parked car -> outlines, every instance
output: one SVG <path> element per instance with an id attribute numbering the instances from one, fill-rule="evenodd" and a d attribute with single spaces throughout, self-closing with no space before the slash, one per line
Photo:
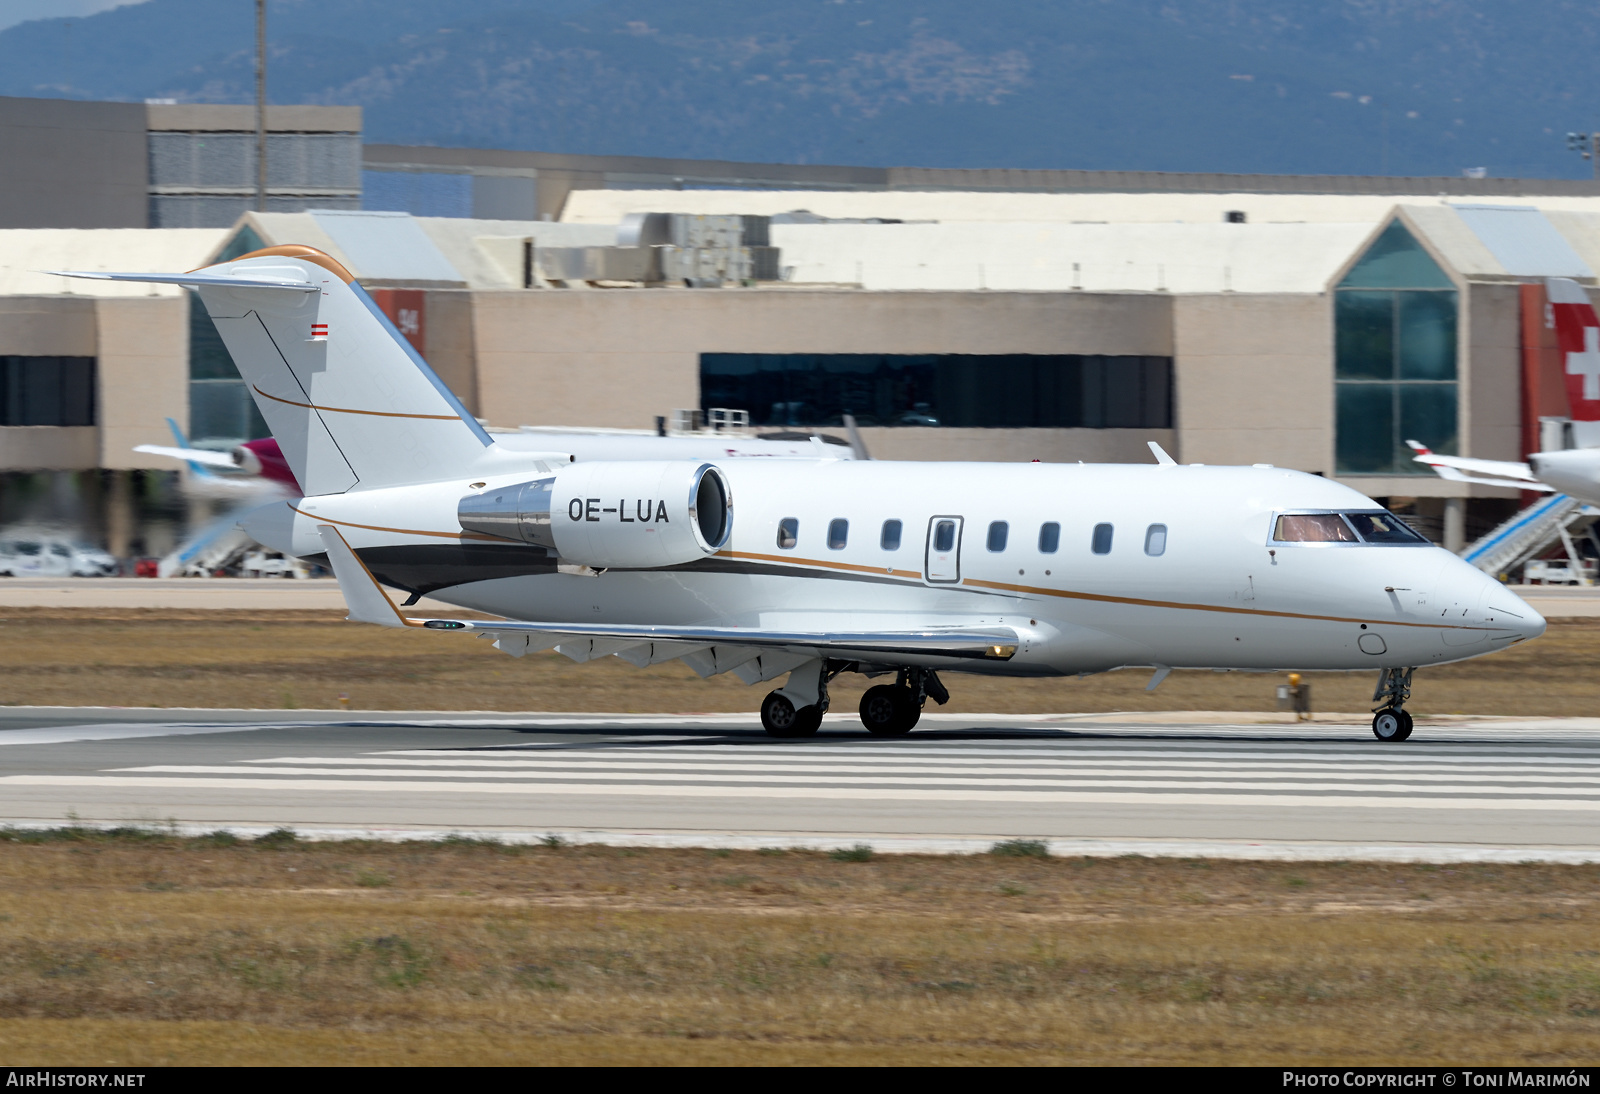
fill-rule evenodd
<path id="1" fill-rule="evenodd" d="M 0 538 L 0 576 L 18 577 L 113 576 L 119 571 L 116 558 L 101 550 L 74 544 L 58 536 L 46 533 L 12 532 Z"/>

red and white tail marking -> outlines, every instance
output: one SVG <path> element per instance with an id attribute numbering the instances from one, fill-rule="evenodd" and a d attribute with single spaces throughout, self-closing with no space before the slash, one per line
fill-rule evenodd
<path id="1" fill-rule="evenodd" d="M 1547 294 L 1553 314 L 1559 347 L 1563 355 L 1571 417 L 1576 422 L 1600 422 L 1600 322 L 1585 290 L 1574 281 L 1563 278 L 1551 278 L 1546 281 Z"/>

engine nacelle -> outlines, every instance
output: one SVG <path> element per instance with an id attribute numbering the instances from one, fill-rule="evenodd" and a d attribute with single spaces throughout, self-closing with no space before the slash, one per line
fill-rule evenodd
<path id="1" fill-rule="evenodd" d="M 602 461 L 573 464 L 552 475 L 505 487 L 487 489 L 460 500 L 457 518 L 464 529 L 553 549 L 562 561 L 598 568 L 650 568 L 680 564 L 712 555 L 729 541 L 734 511 L 727 479 L 715 465 L 690 461 Z"/>

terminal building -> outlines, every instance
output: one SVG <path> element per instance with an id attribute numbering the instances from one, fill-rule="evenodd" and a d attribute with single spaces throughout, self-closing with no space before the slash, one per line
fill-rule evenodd
<path id="1" fill-rule="evenodd" d="M 161 553 L 192 518 L 172 487 L 172 463 L 132 452 L 136 443 L 170 444 L 169 417 L 201 445 L 222 446 L 262 433 L 262 424 L 206 317 L 180 288 L 67 280 L 41 270 L 184 270 L 283 242 L 318 246 L 350 269 L 464 403 L 493 429 L 569 425 L 648 430 L 718 408 L 744 412 L 756 433 L 836 429 L 851 414 L 875 458 L 1146 462 L 1152 440 L 1186 463 L 1269 463 L 1334 477 L 1407 513 L 1422 531 L 1454 548 L 1516 509 L 1516 493 L 1443 480 L 1410 459 L 1409 439 L 1448 453 L 1512 461 L 1542 446 L 1543 423 L 1566 415 L 1561 386 L 1550 380 L 1542 278 L 1568 276 L 1593 289 L 1600 264 L 1600 188 L 1590 183 L 1503 180 L 1303 179 L 1064 172 L 955 172 L 701 163 L 360 145 L 359 116 L 348 108 L 285 108 L 270 122 L 287 151 L 264 212 L 253 211 L 254 136 L 231 107 L 71 103 L 121 109 L 126 160 L 141 160 L 142 190 L 120 174 L 86 203 L 142 222 L 80 223 L 8 223 L 0 243 L 0 523 L 82 510 L 81 526 L 120 555 Z M 15 137 L 7 102 L 0 99 L 0 149 Z M 21 187 L 14 166 L 0 169 L 0 192 Z"/>

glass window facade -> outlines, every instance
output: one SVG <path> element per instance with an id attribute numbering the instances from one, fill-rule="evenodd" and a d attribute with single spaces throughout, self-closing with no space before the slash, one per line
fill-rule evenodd
<path id="1" fill-rule="evenodd" d="M 1416 440 L 1444 455 L 1457 452 L 1458 411 L 1457 350 L 1458 294 L 1449 278 L 1398 220 L 1388 226 L 1336 288 L 1334 296 L 1336 387 L 1336 465 L 1338 474 L 1430 474 L 1429 469 L 1413 461 L 1405 440 Z"/>
<path id="2" fill-rule="evenodd" d="M 96 357 L 49 356 L 0 356 L 0 426 L 91 426 L 96 424 Z"/>
<path id="3" fill-rule="evenodd" d="M 269 430 L 197 293 L 190 293 L 189 361 L 190 365 L 189 403 L 190 443 L 203 443 L 209 446 L 232 445 L 269 436 Z M 219 262 L 260 247 L 244 246 L 234 255 L 224 254 Z"/>
<path id="4" fill-rule="evenodd" d="M 745 409 L 755 426 L 802 426 L 841 425 L 844 413 L 852 414 L 860 425 L 1016 428 L 1170 428 L 1172 423 L 1172 359 L 1167 357 L 1067 355 L 954 355 L 754 354 L 713 353 L 700 355 L 701 406 Z"/>

